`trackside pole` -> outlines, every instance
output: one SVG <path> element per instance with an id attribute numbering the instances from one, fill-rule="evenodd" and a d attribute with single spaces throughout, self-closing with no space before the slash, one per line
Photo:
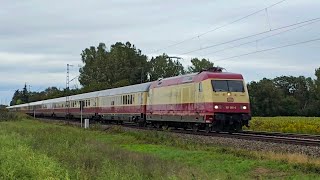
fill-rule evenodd
<path id="1" fill-rule="evenodd" d="M 81 126 L 82 128 L 83 120 L 83 108 L 81 108 Z"/>
<path id="2" fill-rule="evenodd" d="M 83 111 L 84 105 L 84 101 L 80 101 L 80 107 L 81 121 L 81 129 L 83 126 Z"/>

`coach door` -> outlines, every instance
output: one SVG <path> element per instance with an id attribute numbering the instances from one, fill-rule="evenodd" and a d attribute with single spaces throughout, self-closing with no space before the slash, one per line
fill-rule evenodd
<path id="1" fill-rule="evenodd" d="M 115 104 L 115 99 L 113 96 L 111 99 L 111 113 L 114 114 L 115 112 L 115 106 L 114 108 Z"/>
<path id="2" fill-rule="evenodd" d="M 194 100 L 195 106 L 194 104 L 195 110 L 197 112 L 198 114 L 201 109 L 202 99 L 203 95 L 202 92 L 203 94 L 202 82 L 200 82 L 196 84 L 195 93 L 195 102 Z"/>
<path id="3" fill-rule="evenodd" d="M 148 95 L 148 101 L 150 101 L 146 104 L 148 104 L 148 110 L 151 114 L 153 111 L 153 88 L 149 90 Z"/>
<path id="4" fill-rule="evenodd" d="M 94 104 L 93 102 L 94 108 L 94 110 L 97 115 L 99 113 L 98 109 L 99 111 L 98 106 L 99 108 L 98 101 L 98 97 L 95 97 L 94 100 Z"/>

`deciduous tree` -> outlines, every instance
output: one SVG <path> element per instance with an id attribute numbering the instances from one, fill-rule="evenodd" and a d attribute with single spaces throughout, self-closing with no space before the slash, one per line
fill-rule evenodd
<path id="1" fill-rule="evenodd" d="M 201 70 L 210 68 L 214 66 L 214 63 L 209 61 L 208 59 L 204 59 L 204 58 L 200 60 L 201 59 L 196 58 L 192 58 L 194 59 L 191 59 L 192 66 L 190 66 L 188 67 L 188 71 L 189 73 L 196 72 L 200 72 Z"/>
<path id="2" fill-rule="evenodd" d="M 176 76 L 180 75 L 185 74 L 185 71 L 183 65 L 178 61 L 180 60 L 174 60 L 171 58 L 166 54 L 163 54 L 154 58 L 153 56 L 149 63 L 151 68 L 150 71 L 149 75 L 150 77 L 150 81 L 152 81 L 156 80 L 160 78 L 164 78 Z"/>

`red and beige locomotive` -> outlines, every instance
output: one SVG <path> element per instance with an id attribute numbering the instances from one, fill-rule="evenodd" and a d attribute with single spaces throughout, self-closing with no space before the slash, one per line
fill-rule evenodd
<path id="1" fill-rule="evenodd" d="M 67 117 L 80 118 L 80 104 L 83 102 L 84 107 L 82 112 L 83 117 L 108 122 L 124 122 L 128 121 L 138 123 L 141 125 L 152 125 L 159 128 L 164 127 L 191 128 L 195 131 L 202 129 L 208 131 L 241 131 L 243 126 L 248 126 L 249 122 L 251 118 L 248 92 L 242 75 L 233 73 L 222 72 L 220 68 L 213 68 L 202 72 L 161 79 L 152 82 L 111 89 L 82 94 L 59 98 L 35 102 L 7 107 L 12 111 L 20 111 L 28 114 L 38 116 Z"/>

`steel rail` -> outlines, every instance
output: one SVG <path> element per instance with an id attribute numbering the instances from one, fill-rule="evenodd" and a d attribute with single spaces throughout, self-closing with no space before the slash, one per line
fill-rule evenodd
<path id="1" fill-rule="evenodd" d="M 285 144 L 301 145 L 306 146 L 319 146 L 320 148 L 320 136 L 317 136 L 302 134 L 277 133 L 275 131 L 274 133 L 262 132 L 247 131 L 236 133 L 219 133 L 213 132 L 207 133 L 203 131 L 195 132 L 191 130 L 171 129 L 168 132 L 184 134 L 196 135 L 214 137 L 232 138 L 248 140 L 252 140 L 259 141 L 276 143 Z M 164 131 L 163 129 L 159 129 L 150 127 L 140 127 L 134 126 L 132 123 L 131 125 L 125 124 L 124 126 L 126 127 L 145 130 L 151 130 Z"/>
<path id="2" fill-rule="evenodd" d="M 247 134 L 264 135 L 272 136 L 285 137 L 299 138 L 304 139 L 311 139 L 320 140 L 320 135 L 301 134 L 293 133 L 288 133 L 274 132 L 260 131 L 256 131 L 246 130 L 248 131 L 243 131 L 240 133 Z"/>

